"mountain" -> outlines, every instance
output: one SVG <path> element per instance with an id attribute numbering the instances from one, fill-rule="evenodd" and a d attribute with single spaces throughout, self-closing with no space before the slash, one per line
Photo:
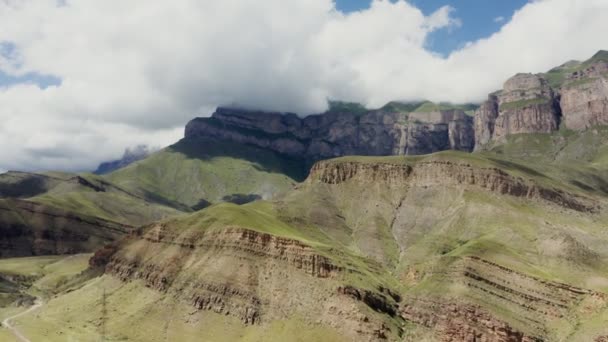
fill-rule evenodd
<path id="1" fill-rule="evenodd" d="M 121 159 L 101 163 L 98 167 L 94 172 L 94 174 L 103 175 L 127 166 L 135 162 L 143 159 L 150 155 L 153 151 L 146 145 L 139 145 L 134 148 L 127 148 L 124 153 Z"/>
<path id="2" fill-rule="evenodd" d="M 379 110 L 363 111 L 359 108 L 354 111 L 334 105 L 327 113 L 300 118 L 294 114 L 273 113 L 226 108 L 218 108 L 210 118 L 197 118 L 189 122 L 186 128 L 185 137 L 203 137 L 251 145 L 270 150 L 289 156 L 311 161 L 346 155 L 400 155 L 423 154 L 450 149 L 470 151 L 474 148 L 473 119 L 460 108 L 428 103 L 424 103 L 415 108 L 403 110 L 404 106 L 386 106 Z"/>
<path id="3" fill-rule="evenodd" d="M 569 62 L 544 74 L 518 74 L 506 81 L 502 90 L 490 95 L 488 99 L 475 114 L 475 132 L 476 150 L 504 141 L 506 136 L 523 133 L 551 133 L 560 129 L 582 131 L 594 126 L 608 124 L 608 51 L 601 51 L 585 62 Z"/>
<path id="4" fill-rule="evenodd" d="M 273 151 L 254 146 L 204 137 L 186 137 L 174 145 L 159 151 L 140 161 L 105 176 L 107 180 L 137 195 L 157 203 L 178 203 L 189 210 L 197 210 L 217 202 L 241 202 L 256 199 L 269 199 L 279 193 L 291 190 L 295 184 L 305 178 L 308 166 L 302 160 L 277 153 Z"/>
<path id="5" fill-rule="evenodd" d="M 0 176 L 0 242 L 7 256 L 94 251 L 87 268 L 55 266 L 64 277 L 50 292 L 3 271 L 6 265 L 37 265 L 44 262 L 36 258 L 5 259 L 0 265 L 0 297 L 21 302 L 43 293 L 43 306 L 12 321 L 30 340 L 239 341 L 605 341 L 608 337 L 608 124 L 604 120 L 606 53 L 600 52 L 586 62 L 569 62 L 542 75 L 517 74 L 480 106 L 393 102 L 373 111 L 352 103 L 333 102 L 327 113 L 300 118 L 295 115 L 219 107 L 212 117 L 191 120 L 181 141 L 106 175 L 11 172 Z M 58 276 L 45 269 L 44 277 Z"/>
<path id="6" fill-rule="evenodd" d="M 240 206 L 222 202 L 188 215 L 171 218 L 142 227 L 120 242 L 98 251 L 90 262 L 92 269 L 103 269 L 104 275 L 86 281 L 85 285 L 49 300 L 38 313 L 18 320 L 26 334 L 80 340 L 99 338 L 102 323 L 109 339 L 150 340 L 284 340 L 303 333 L 303 340 L 336 341 L 462 341 L 485 340 L 493 341 L 592 340 L 608 333 L 605 323 L 608 318 L 608 237 L 605 231 L 607 196 L 563 182 L 524 160 L 504 159 L 490 152 L 474 154 L 449 151 L 425 156 L 347 157 L 316 162 L 307 179 L 292 191 L 271 201 L 257 201 Z M 77 325 L 79 329 L 59 329 L 66 320 Z"/>
<path id="7" fill-rule="evenodd" d="M 0 256 L 23 256 L 91 252 L 128 234 L 134 227 L 181 213 L 176 204 L 172 206 L 151 202 L 97 176 L 84 174 L 80 175 L 61 173 L 44 173 L 8 172 L 0 176 L 0 244 L 2 248 Z"/>

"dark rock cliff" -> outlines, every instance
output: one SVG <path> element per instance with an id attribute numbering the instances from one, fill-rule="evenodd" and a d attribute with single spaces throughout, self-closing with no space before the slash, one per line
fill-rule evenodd
<path id="1" fill-rule="evenodd" d="M 345 155 L 400 155 L 423 154 L 450 149 L 470 151 L 474 148 L 473 119 L 460 110 L 440 110 L 432 112 L 423 112 L 401 113 L 381 110 L 371 111 L 361 114 L 349 112 L 333 112 L 301 118 L 293 114 L 273 113 L 222 108 L 218 108 L 210 118 L 197 118 L 189 122 L 185 131 L 186 138 L 199 136 L 253 145 L 270 149 L 276 152 L 313 161 Z"/>

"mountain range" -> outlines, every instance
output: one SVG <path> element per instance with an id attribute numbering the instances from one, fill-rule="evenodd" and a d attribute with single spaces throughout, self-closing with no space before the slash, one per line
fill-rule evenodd
<path id="1" fill-rule="evenodd" d="M 0 179 L 0 316 L 39 297 L 44 303 L 35 313 L 13 318 L 22 333 L 33 341 L 122 341 L 608 341 L 608 52 L 602 50 L 585 62 L 572 61 L 541 74 L 516 74 L 480 105 L 396 101 L 374 110 L 353 103 L 331 102 L 328 112 L 301 117 L 294 114 L 221 107 L 209 117 L 192 119 L 186 126 L 183 140 L 153 153 L 128 153 L 122 160 L 104 164 L 93 174 L 7 172 Z M 49 261 L 49 255 L 76 255 L 75 259 Z"/>

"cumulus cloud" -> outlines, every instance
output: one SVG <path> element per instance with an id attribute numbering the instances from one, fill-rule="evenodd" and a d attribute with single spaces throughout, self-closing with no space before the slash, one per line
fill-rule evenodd
<path id="1" fill-rule="evenodd" d="M 521 9 L 491 37 L 470 43 L 445 58 L 425 49 L 428 35 L 437 30 L 456 29 L 461 24 L 451 7 L 444 6 L 428 16 L 406 1 L 374 0 L 368 9 L 347 14 L 339 12 L 331 0 L 178 0 L 174 1 L 118 0 L 0 0 L 0 71 L 15 77 L 34 74 L 56 77 L 61 82 L 42 88 L 31 82 L 0 88 L 0 145 L 0 169 L 93 169 L 99 161 L 117 158 L 126 147 L 139 144 L 166 145 L 180 138 L 185 123 L 192 117 L 209 115 L 216 105 L 235 105 L 260 109 L 297 112 L 303 115 L 324 110 L 328 98 L 358 101 L 375 108 L 391 100 L 480 101 L 515 72 L 541 72 L 567 60 L 587 58 L 608 43 L 600 33 L 608 31 L 608 3 L 604 0 L 548 0 L 531 2 Z"/>
<path id="2" fill-rule="evenodd" d="M 496 23 L 501 23 L 505 21 L 505 17 L 503 16 L 500 16 L 496 17 L 492 20 Z"/>

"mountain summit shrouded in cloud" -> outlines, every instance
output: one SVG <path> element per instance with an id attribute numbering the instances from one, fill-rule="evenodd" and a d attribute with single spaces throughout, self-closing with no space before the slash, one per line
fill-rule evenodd
<path id="1" fill-rule="evenodd" d="M 150 2 L 146 1 L 5 1 L 0 3 L 0 73 L 22 81 L 0 85 L 0 143 L 10 147 L 0 151 L 0 169 L 92 169 L 99 161 L 116 158 L 125 147 L 139 144 L 166 145 L 182 134 L 182 125 L 192 117 L 210 114 L 216 105 L 237 104 L 243 107 L 305 114 L 324 111 L 328 98 L 360 102 L 370 107 L 379 107 L 392 100 L 421 100 L 461 102 L 479 102 L 491 91 L 499 88 L 503 80 L 517 72 L 542 72 L 565 60 L 584 59 L 608 45 L 608 40 L 599 33 L 608 31 L 608 2 L 604 0 L 551 0 L 530 2 L 505 21 L 500 30 L 487 38 L 472 42 L 444 58 L 426 49 L 429 34 L 438 30 L 454 30 L 473 23 L 460 20 L 453 8 L 446 5 L 427 15 L 406 1 L 373 1 L 368 9 L 349 13 L 339 12 L 331 0 L 251 0 Z M 57 80 L 45 85 L 37 84 L 37 77 Z"/>

